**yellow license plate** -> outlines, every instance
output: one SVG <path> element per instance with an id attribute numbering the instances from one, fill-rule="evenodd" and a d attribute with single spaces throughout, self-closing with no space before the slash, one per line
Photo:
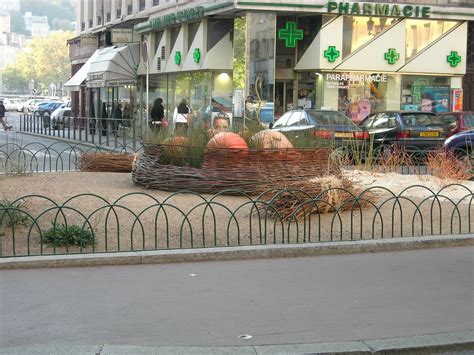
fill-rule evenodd
<path id="1" fill-rule="evenodd" d="M 353 136 L 351 132 L 347 133 L 341 132 L 335 132 L 335 137 L 338 138 L 352 138 Z"/>
<path id="2" fill-rule="evenodd" d="M 420 132 L 419 136 L 422 137 L 439 137 L 439 132 Z"/>

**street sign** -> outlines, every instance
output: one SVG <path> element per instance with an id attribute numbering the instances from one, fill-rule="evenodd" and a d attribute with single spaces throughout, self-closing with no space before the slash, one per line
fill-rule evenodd
<path id="1" fill-rule="evenodd" d="M 146 63 L 148 60 L 148 43 L 147 41 L 143 41 L 142 46 L 142 57 L 144 62 Z"/>

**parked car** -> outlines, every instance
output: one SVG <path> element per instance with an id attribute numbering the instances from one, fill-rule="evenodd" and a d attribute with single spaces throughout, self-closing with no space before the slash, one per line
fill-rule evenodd
<path id="1" fill-rule="evenodd" d="M 60 107 L 55 110 L 51 115 L 51 125 L 53 129 L 57 129 L 69 124 L 71 122 L 69 122 L 71 115 L 71 107 Z"/>
<path id="2" fill-rule="evenodd" d="M 441 147 L 447 136 L 447 132 L 442 117 L 435 114 L 427 112 L 403 111 L 387 111 L 373 114 L 365 119 L 360 126 L 368 135 L 364 138 L 374 144 L 374 147 L 390 153 L 393 145 L 403 146 L 411 151 L 417 151 L 437 147 Z"/>
<path id="3" fill-rule="evenodd" d="M 34 111 L 34 115 L 42 118 L 44 127 L 48 127 L 50 126 L 51 118 L 51 114 L 57 109 L 66 107 L 66 105 L 68 105 L 61 101 L 55 101 L 51 102 L 48 102 L 39 104 L 37 109 Z"/>
<path id="4" fill-rule="evenodd" d="M 357 140 L 365 137 L 364 132 L 354 124 L 350 118 L 339 112 L 327 110 L 293 110 L 285 113 L 274 123 L 272 129 L 283 133 L 288 136 L 292 135 L 295 137 L 312 137 L 322 139 L 333 140 L 338 145 L 344 145 L 344 142 L 350 141 L 352 143 Z"/>
<path id="5" fill-rule="evenodd" d="M 5 108 L 8 111 L 12 111 L 16 110 L 18 105 L 21 101 L 18 99 L 8 98 L 4 98 L 3 101 Z"/>
<path id="6" fill-rule="evenodd" d="M 474 129 L 474 114 L 471 112 L 451 112 L 447 113 L 439 113 L 443 120 L 445 124 L 448 131 L 448 137 L 463 131 Z"/>
<path id="7" fill-rule="evenodd" d="M 28 114 L 33 113 L 39 104 L 42 103 L 48 102 L 51 100 L 43 99 L 30 99 L 26 101 L 23 106 L 23 110 L 24 114 Z"/>
<path id="8" fill-rule="evenodd" d="M 445 149 L 454 151 L 458 156 L 466 156 L 474 158 L 474 129 L 470 129 L 472 130 L 460 132 L 456 134 L 449 137 L 444 143 L 443 148 Z"/>

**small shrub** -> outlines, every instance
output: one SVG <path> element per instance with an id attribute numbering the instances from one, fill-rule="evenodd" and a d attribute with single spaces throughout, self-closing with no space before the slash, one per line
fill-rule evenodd
<path id="1" fill-rule="evenodd" d="M 27 163 L 14 162 L 10 162 L 12 163 L 8 164 L 5 170 L 5 175 L 24 176 L 28 175 L 28 173 L 25 164 Z"/>
<path id="2" fill-rule="evenodd" d="M 5 198 L 0 201 L 0 227 L 10 227 L 14 225 L 25 225 L 28 220 L 27 209 L 25 205 L 25 201 L 21 200 L 13 203 Z"/>
<path id="3" fill-rule="evenodd" d="M 75 246 L 86 247 L 89 245 L 94 243 L 94 238 L 93 234 L 89 229 L 85 229 L 79 226 L 75 225 L 67 226 L 63 224 L 56 224 L 53 222 L 50 223 L 54 226 L 41 235 L 41 243 L 49 244 L 54 247 L 63 246 Z"/>
<path id="4" fill-rule="evenodd" d="M 430 173 L 434 176 L 440 179 L 453 180 L 466 180 L 470 178 L 470 171 L 472 167 L 469 160 L 463 160 L 458 158 L 455 153 L 448 151 L 440 150 L 438 151 L 430 152 L 427 157 L 426 164 Z"/>

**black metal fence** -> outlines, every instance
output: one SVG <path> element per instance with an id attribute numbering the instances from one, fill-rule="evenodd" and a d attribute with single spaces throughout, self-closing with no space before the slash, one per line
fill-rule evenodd
<path id="1" fill-rule="evenodd" d="M 135 148 L 132 142 L 126 142 L 126 146 L 118 142 L 116 146 L 112 149 L 105 143 L 101 146 L 99 145 L 87 146 L 80 143 L 74 144 L 58 142 L 48 145 L 36 142 L 21 146 L 14 143 L 10 143 L 0 144 L 0 174 L 11 174 L 32 173 L 62 171 L 75 171 L 79 170 L 77 162 L 80 155 L 84 153 L 97 153 L 114 151 L 120 153 L 130 153 L 141 152 L 142 146 Z"/>
<path id="2" fill-rule="evenodd" d="M 335 188 L 324 191 L 313 197 L 303 190 L 274 190 L 255 197 L 232 190 L 232 197 L 226 196 L 227 191 L 208 197 L 183 191 L 159 197 L 151 193 L 133 192 L 112 200 L 104 196 L 86 193 L 73 196 L 59 202 L 41 194 L 20 196 L 13 201 L 0 204 L 0 257 L 114 252 L 215 247 L 280 244 L 315 243 L 327 241 L 348 241 L 433 235 L 472 234 L 474 230 L 474 193 L 464 185 L 454 184 L 435 192 L 421 185 L 409 186 L 398 194 L 381 187 L 372 187 L 351 198 L 337 203 L 329 201 L 326 196 L 337 194 L 351 195 L 350 191 Z M 294 205 L 290 214 L 283 215 L 276 201 L 284 197 L 298 196 L 299 202 Z"/>
<path id="3" fill-rule="evenodd" d="M 127 146 L 137 149 L 140 145 L 139 140 L 141 136 L 141 126 L 137 125 L 137 120 L 104 118 L 78 117 L 56 117 L 48 115 L 20 115 L 20 131 L 24 132 L 41 134 L 47 136 L 56 137 L 83 142 L 88 142 L 100 146 L 116 147 Z"/>

